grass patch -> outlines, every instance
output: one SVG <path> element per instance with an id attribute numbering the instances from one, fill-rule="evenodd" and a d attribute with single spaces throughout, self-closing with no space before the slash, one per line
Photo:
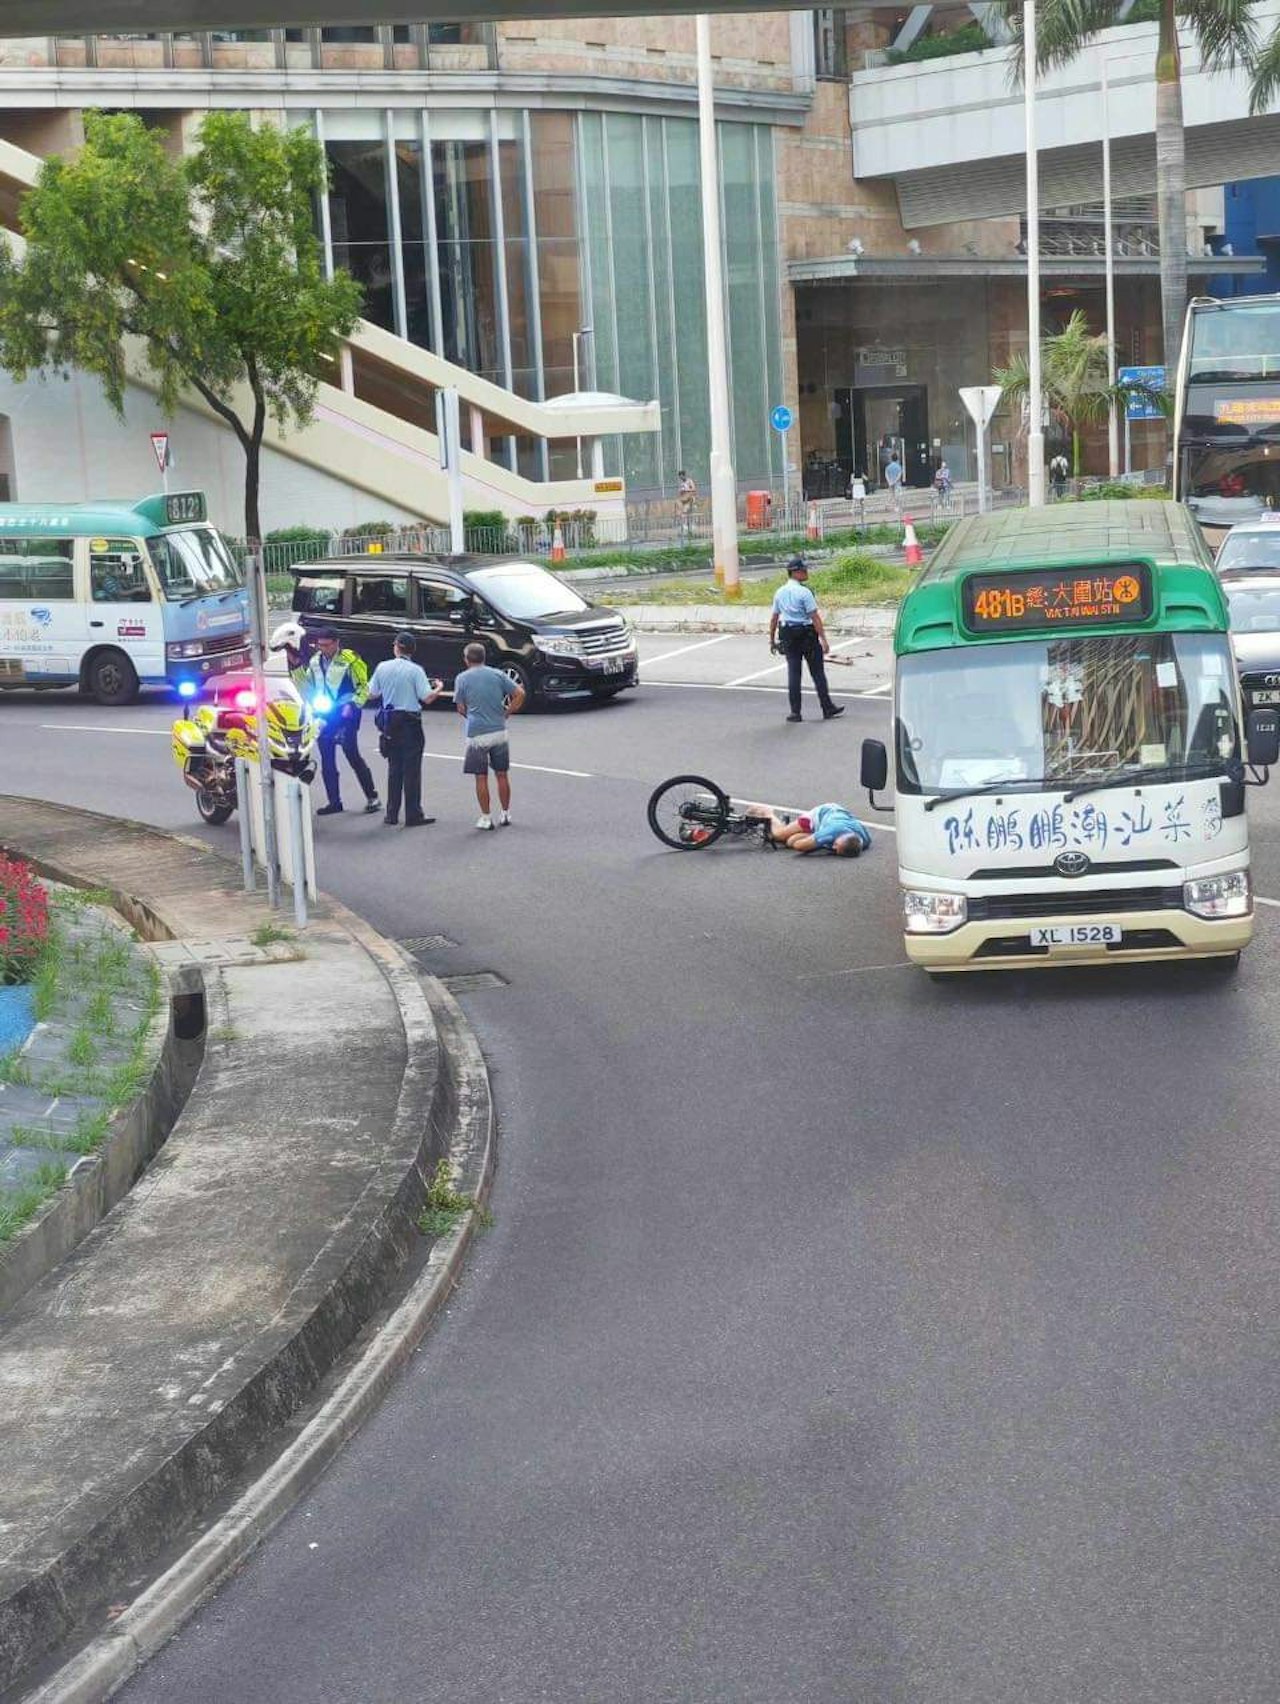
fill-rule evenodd
<path id="1" fill-rule="evenodd" d="M 0 1198 L 0 1243 L 10 1240 L 40 1209 L 57 1191 L 66 1180 L 67 1167 L 59 1162 L 46 1162 L 17 1188 Z"/>
<path id="2" fill-rule="evenodd" d="M 861 551 L 848 551 L 838 554 L 829 564 L 811 569 L 809 584 L 823 610 L 895 604 L 912 585 L 916 571 Z M 610 591 L 611 604 L 713 605 L 721 603 L 733 608 L 716 585 L 705 580 L 677 580 Z M 768 608 L 784 575 L 780 572 L 778 577 L 741 581 L 741 596 L 733 606 Z"/>
<path id="3" fill-rule="evenodd" d="M 477 1222 L 483 1228 L 487 1228 L 493 1223 L 492 1214 L 479 1206 L 473 1196 L 457 1192 L 453 1186 L 449 1161 L 442 1157 L 438 1162 L 431 1182 L 428 1187 L 426 1201 L 417 1221 L 419 1230 L 425 1235 L 436 1238 L 447 1235 L 466 1213 L 474 1211 L 477 1215 Z"/>
<path id="4" fill-rule="evenodd" d="M 263 949 L 274 943 L 293 943 L 296 939 L 294 932 L 271 922 L 266 922 L 253 931 L 249 938 L 252 944 Z"/>
<path id="5" fill-rule="evenodd" d="M 87 1028 L 81 1027 L 75 1031 L 67 1048 L 67 1057 L 72 1064 L 84 1069 L 90 1069 L 97 1063 L 99 1050 L 93 1036 Z"/>

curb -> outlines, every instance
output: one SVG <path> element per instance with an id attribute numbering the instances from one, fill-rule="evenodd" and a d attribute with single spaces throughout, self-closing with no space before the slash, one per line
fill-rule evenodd
<path id="1" fill-rule="evenodd" d="M 299 1434 L 224 1514 L 161 1576 L 127 1606 L 107 1633 L 99 1635 L 34 1691 L 24 1695 L 23 1704 L 102 1704 L 161 1648 L 228 1573 L 237 1568 L 307 1490 L 379 1403 L 453 1290 L 477 1227 L 478 1213 L 473 1211 L 433 1246 L 424 1271 Z M 391 947 L 404 974 L 420 982 L 437 1024 L 447 1116 L 453 1123 L 448 1152 L 459 1186 L 483 1207 L 491 1187 L 495 1161 L 495 1121 L 488 1072 L 475 1035 L 453 996 L 436 979 L 417 975 L 399 949 Z"/>
<path id="2" fill-rule="evenodd" d="M 633 604 L 622 608 L 622 612 L 635 629 L 647 632 L 698 632 L 763 634 L 768 632 L 770 612 L 767 608 L 736 608 L 728 606 Z M 824 613 L 823 622 L 828 634 L 888 637 L 893 632 L 897 617 L 897 605 L 865 607 Z"/>

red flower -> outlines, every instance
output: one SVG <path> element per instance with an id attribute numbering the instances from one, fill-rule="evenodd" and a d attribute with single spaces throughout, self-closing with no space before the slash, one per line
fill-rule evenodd
<path id="1" fill-rule="evenodd" d="M 6 925 L 0 928 L 0 984 L 26 979 L 48 937 L 49 927 L 47 892 L 28 865 L 17 860 L 0 858 L 0 916 L 7 919 Z"/>

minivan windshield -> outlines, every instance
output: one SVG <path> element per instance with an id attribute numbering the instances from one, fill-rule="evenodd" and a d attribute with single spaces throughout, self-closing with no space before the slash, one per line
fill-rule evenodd
<path id="1" fill-rule="evenodd" d="M 1260 632 L 1274 633 L 1280 631 L 1280 586 L 1273 582 L 1260 586 L 1244 580 L 1224 587 L 1229 602 L 1231 631 L 1239 633 Z"/>
<path id="2" fill-rule="evenodd" d="M 243 577 L 220 535 L 211 527 L 194 527 L 150 537 L 146 542 L 165 598 L 171 602 L 237 590 L 243 583 Z"/>
<path id="3" fill-rule="evenodd" d="M 1005 784 L 1012 790 L 1081 786 L 1131 779 L 1176 780 L 1224 770 L 1239 753 L 1232 658 L 1225 634 L 1152 634 L 1139 636 L 1108 635 L 1019 642 L 912 655 L 900 659 L 898 685 L 899 790 L 908 793 L 946 792 Z"/>
<path id="4" fill-rule="evenodd" d="M 538 620 L 561 614 L 576 614 L 588 609 L 589 604 L 545 569 L 536 564 L 515 563 L 468 571 L 467 580 L 507 617 L 523 620 Z"/>
<path id="5" fill-rule="evenodd" d="M 1230 533 L 1224 541 L 1215 562 L 1219 572 L 1230 569 L 1236 570 L 1261 569 L 1272 571 L 1280 570 L 1280 525 L 1272 525 L 1265 528 L 1248 528 Z"/>

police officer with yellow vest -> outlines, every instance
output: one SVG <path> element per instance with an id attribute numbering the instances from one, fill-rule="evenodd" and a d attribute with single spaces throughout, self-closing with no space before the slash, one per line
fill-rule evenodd
<path id="1" fill-rule="evenodd" d="M 328 802 L 316 812 L 318 817 L 342 813 L 336 748 L 341 748 L 365 796 L 364 811 L 369 814 L 382 810 L 373 776 L 358 747 L 361 712 L 368 695 L 368 669 L 362 658 L 354 650 L 339 647 L 338 635 L 331 629 L 321 629 L 316 635 L 316 648 L 305 667 L 299 683 L 320 724 L 319 742 L 322 774 Z"/>

